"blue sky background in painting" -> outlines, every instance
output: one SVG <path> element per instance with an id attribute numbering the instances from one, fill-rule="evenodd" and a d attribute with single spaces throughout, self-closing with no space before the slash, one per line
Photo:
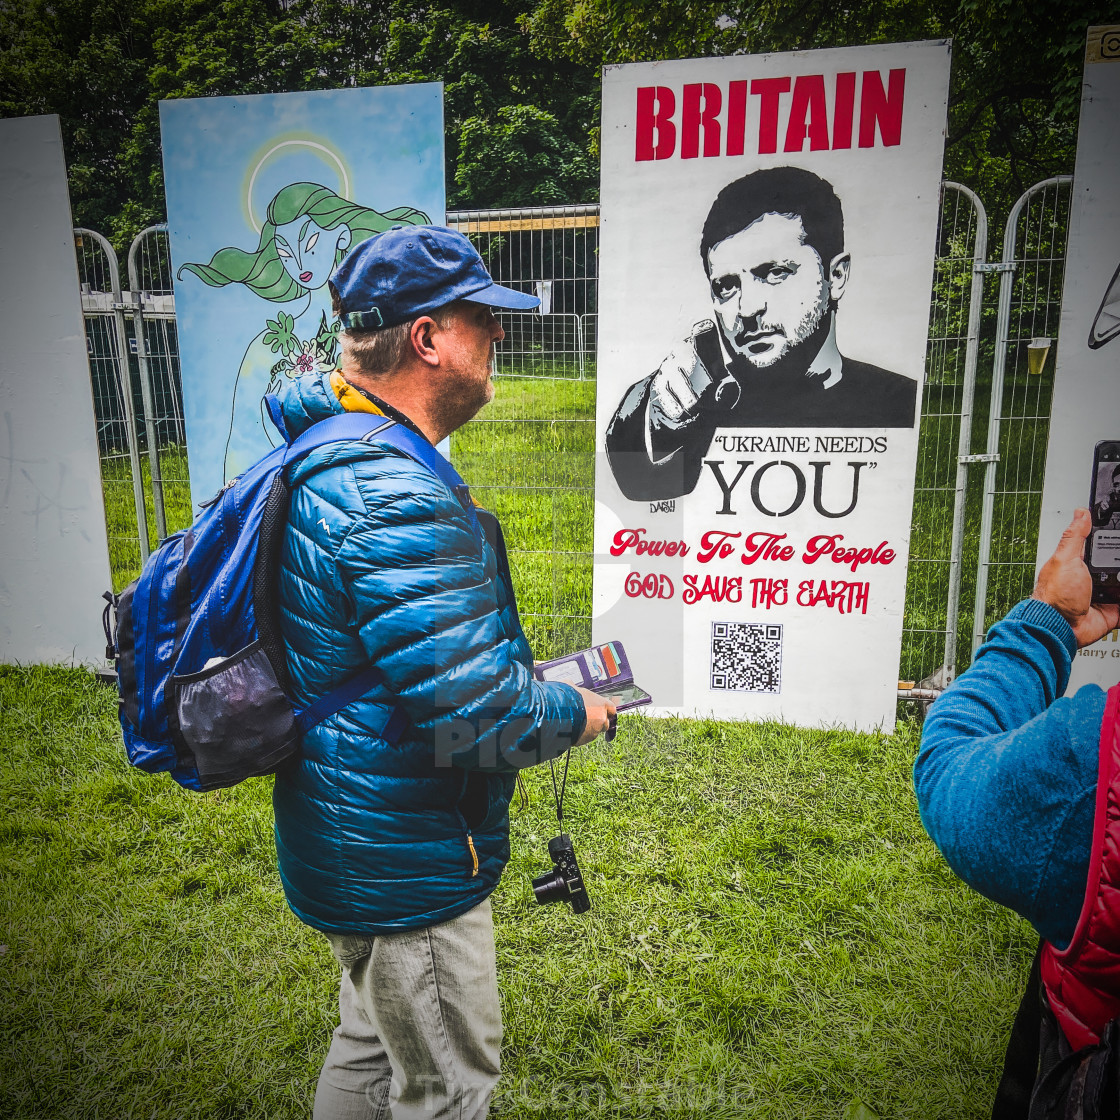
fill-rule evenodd
<path id="1" fill-rule="evenodd" d="M 176 274 L 187 263 L 208 263 L 216 250 L 229 246 L 255 252 L 260 234 L 250 220 L 250 204 L 258 226 L 270 201 L 283 186 L 296 182 L 316 182 L 362 205 L 384 212 L 403 205 L 418 208 L 440 224 L 445 216 L 442 87 L 438 82 L 413 85 L 265 95 L 173 100 L 159 103 L 172 260 Z M 302 302 L 272 303 L 237 283 L 214 289 L 189 272 L 175 286 L 192 493 L 195 503 L 210 497 L 223 483 L 223 461 L 234 384 L 246 347 L 280 311 L 297 312 Z M 279 148 L 262 161 L 268 151 L 284 140 L 298 141 Z M 251 200 L 246 194 L 255 170 Z"/>

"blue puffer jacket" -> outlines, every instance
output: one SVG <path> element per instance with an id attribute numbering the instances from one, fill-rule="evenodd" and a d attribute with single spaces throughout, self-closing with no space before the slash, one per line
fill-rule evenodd
<path id="1" fill-rule="evenodd" d="M 276 777 L 274 799 L 279 867 L 288 902 L 300 920 L 325 932 L 371 934 L 435 924 L 466 912 L 494 890 L 509 855 L 508 807 L 517 768 L 557 756 L 581 734 L 586 720 L 581 697 L 568 685 L 538 682 L 531 675 L 532 656 L 491 544 L 481 545 L 458 498 L 428 470 L 384 443 L 335 443 L 309 456 L 293 475 L 293 496 L 279 570 L 278 594 L 295 700 L 307 705 L 370 661 L 382 668 L 388 687 L 376 689 L 308 732 L 299 758 Z M 282 395 L 284 420 L 293 436 L 331 413 L 370 404 L 336 376 L 315 374 L 288 383 Z M 403 737 L 391 745 L 379 736 L 393 705 L 399 702 L 411 721 Z"/>

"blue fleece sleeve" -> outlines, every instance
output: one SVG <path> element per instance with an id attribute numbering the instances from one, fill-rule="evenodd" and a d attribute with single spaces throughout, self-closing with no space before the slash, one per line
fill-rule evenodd
<path id="1" fill-rule="evenodd" d="M 1106 694 L 1095 685 L 1084 686 L 1074 697 L 1062 698 L 1077 648 L 1071 627 L 1054 608 L 1037 600 L 1025 600 L 991 628 L 972 665 L 931 707 L 923 728 L 921 748 L 914 767 L 914 781 L 922 824 L 955 872 L 980 893 L 1020 914 L 1058 948 L 1066 946 L 1076 926 L 1085 893 L 1092 839 L 1100 730 Z"/>

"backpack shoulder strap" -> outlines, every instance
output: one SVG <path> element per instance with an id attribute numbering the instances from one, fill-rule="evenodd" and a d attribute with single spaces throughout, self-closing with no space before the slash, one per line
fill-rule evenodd
<path id="1" fill-rule="evenodd" d="M 375 434 L 377 439 L 391 444 L 425 467 L 445 484 L 457 498 L 467 514 L 476 537 L 481 545 L 485 536 L 467 485 L 452 465 L 436 448 L 401 424 L 394 424 L 393 428 L 381 428 Z"/>
<path id="2" fill-rule="evenodd" d="M 390 444 L 426 468 L 448 487 L 466 511 L 473 531 L 481 544 L 485 538 L 466 484 L 450 462 L 431 444 L 402 424 L 386 417 L 355 412 L 334 415 L 312 425 L 290 444 L 284 458 L 285 467 L 301 460 L 313 451 L 332 442 L 351 440 L 370 442 L 375 439 Z"/>
<path id="3" fill-rule="evenodd" d="M 455 494 L 468 514 L 479 543 L 485 538 L 467 487 L 453 466 L 428 442 L 392 419 L 363 413 L 344 413 L 318 421 L 290 442 L 270 492 L 262 520 L 254 585 L 258 629 L 263 647 L 285 691 L 290 691 L 285 649 L 280 635 L 277 609 L 272 591 L 272 575 L 276 570 L 290 498 L 286 467 L 298 462 L 317 449 L 334 442 L 350 440 L 370 441 L 375 438 L 389 443 L 432 472 Z M 296 716 L 297 722 L 304 732 L 383 682 L 384 677 L 378 666 L 368 666 L 356 672 Z M 394 744 L 408 725 L 407 717 L 399 704 L 394 707 L 381 736 Z"/>
<path id="4" fill-rule="evenodd" d="M 1039 1069 L 1041 1015 L 1041 994 L 1040 960 L 1043 942 L 1040 940 L 1031 968 L 1026 987 L 1013 1024 L 1005 1055 L 1004 1068 L 993 1105 L 992 1120 L 1027 1120 L 1031 1099 Z"/>
<path id="5" fill-rule="evenodd" d="M 286 467 L 298 462 L 317 449 L 330 443 L 347 440 L 365 440 L 385 430 L 398 426 L 395 421 L 383 416 L 357 412 L 348 412 L 331 416 L 312 424 L 301 434 L 289 443 L 282 463 Z"/>
<path id="6" fill-rule="evenodd" d="M 287 652 L 280 633 L 279 608 L 274 594 L 275 580 L 291 496 L 286 467 L 300 461 L 319 447 L 342 440 L 361 440 L 392 422 L 383 417 L 357 413 L 333 417 L 313 425 L 288 445 L 280 467 L 273 479 L 263 512 L 259 531 L 257 559 L 253 575 L 253 595 L 258 633 L 261 644 L 283 690 L 290 695 L 291 683 L 287 667 Z M 304 732 L 383 682 L 383 673 L 373 665 L 360 669 L 304 710 L 296 713 L 297 724 Z M 397 738 L 404 728 L 398 714 L 400 708 L 394 708 L 385 732 L 396 731 Z"/>

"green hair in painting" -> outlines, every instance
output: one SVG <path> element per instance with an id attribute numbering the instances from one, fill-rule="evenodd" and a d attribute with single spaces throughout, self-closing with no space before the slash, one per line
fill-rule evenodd
<path id="1" fill-rule="evenodd" d="M 232 283 L 241 283 L 266 300 L 278 303 L 292 301 L 309 291 L 287 272 L 278 252 L 275 237 L 277 228 L 307 215 L 324 229 L 332 230 L 345 225 L 351 230 L 351 246 L 395 226 L 429 224 L 429 216 L 414 208 L 405 206 L 381 212 L 344 199 L 328 188 L 318 184 L 302 182 L 287 185 L 278 192 L 269 203 L 257 250 L 251 253 L 235 247 L 219 248 L 208 264 L 190 263 L 183 265 L 178 274 L 180 280 L 184 272 L 192 272 L 211 287 L 223 287 Z"/>

